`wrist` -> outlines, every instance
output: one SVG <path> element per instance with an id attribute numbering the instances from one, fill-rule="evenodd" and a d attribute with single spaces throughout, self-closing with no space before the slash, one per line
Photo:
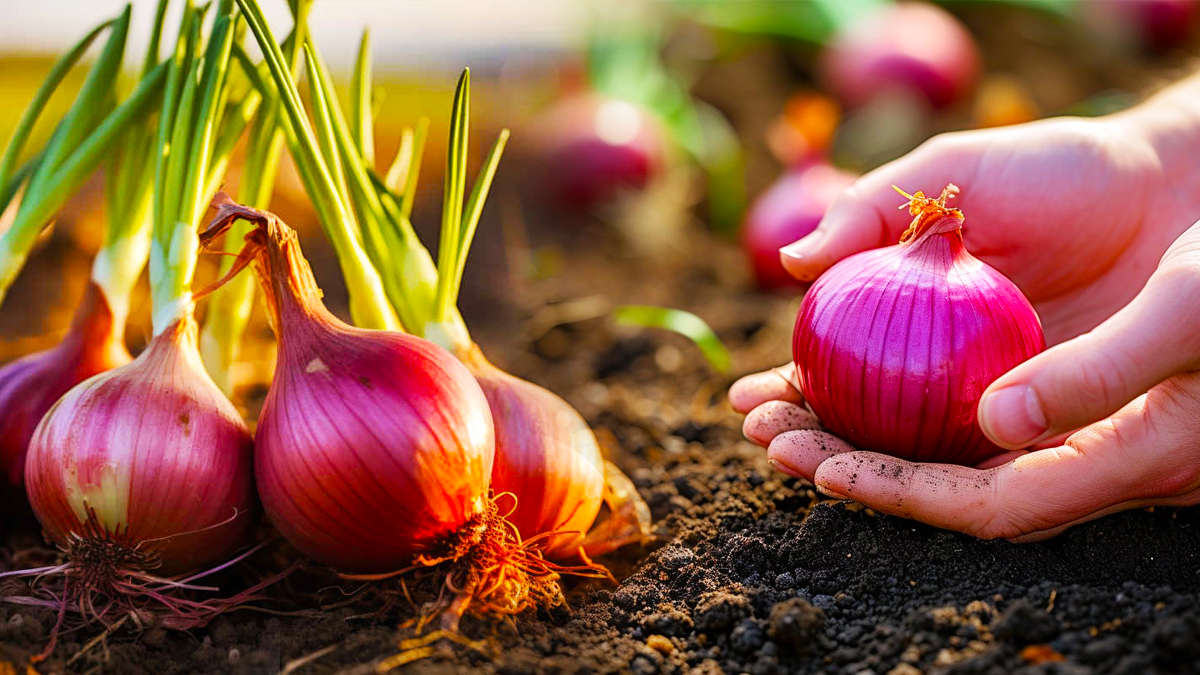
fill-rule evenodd
<path id="1" fill-rule="evenodd" d="M 1165 89 L 1137 106 L 1111 117 L 1127 133 L 1144 140 L 1157 156 L 1170 190 L 1195 216 L 1200 216 L 1200 76 L 1193 76 Z"/>

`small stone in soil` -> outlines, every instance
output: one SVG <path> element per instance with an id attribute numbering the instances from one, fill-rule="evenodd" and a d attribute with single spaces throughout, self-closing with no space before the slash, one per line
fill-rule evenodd
<path id="1" fill-rule="evenodd" d="M 799 652 L 807 651 L 820 635 L 825 623 L 825 613 L 802 598 L 793 598 L 776 604 L 772 607 L 768 621 L 768 635 L 773 641 Z"/>

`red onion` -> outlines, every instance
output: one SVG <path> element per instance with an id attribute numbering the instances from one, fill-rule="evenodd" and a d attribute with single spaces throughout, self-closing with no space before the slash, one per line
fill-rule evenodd
<path id="1" fill-rule="evenodd" d="M 542 139 L 538 149 L 544 189 L 559 206 L 584 210 L 614 198 L 623 190 L 641 190 L 663 169 L 665 150 L 664 134 L 657 120 L 634 103 L 582 93 L 558 102 L 538 120 L 536 138 Z"/>
<path id="2" fill-rule="evenodd" d="M 90 281 L 67 334 L 59 344 L 48 350 L 26 356 L 0 369 L 0 481 L 17 488 L 23 485 L 25 455 L 35 428 L 52 405 L 75 385 L 95 375 L 130 362 L 131 358 L 123 343 L 124 322 L 116 318 L 101 288 Z"/>
<path id="3" fill-rule="evenodd" d="M 915 218 L 898 245 L 860 253 L 841 261 L 821 276 L 804 297 L 797 317 L 793 352 L 803 395 L 828 430 L 860 448 L 915 460 L 973 465 L 1004 451 L 984 437 L 976 418 L 977 403 L 984 390 L 999 376 L 1044 349 L 1045 344 L 1038 316 L 1020 290 L 1004 276 L 966 251 L 962 239 L 963 212 L 946 206 L 946 200 L 958 190 L 950 185 L 936 201 L 918 193 L 910 198 L 909 209 Z"/>
<path id="4" fill-rule="evenodd" d="M 26 487 L 31 506 L 50 539 L 63 549 L 80 574 L 101 577 L 95 564 L 168 575 L 199 569 L 222 559 L 246 543 L 257 518 L 252 469 L 252 442 L 246 424 L 204 371 L 197 349 L 196 323 L 188 317 L 156 336 L 143 353 L 130 363 L 87 380 L 64 395 L 41 421 L 30 443 L 25 470 Z"/>
<path id="5" fill-rule="evenodd" d="M 455 600 L 443 618 L 452 625 L 473 599 L 483 612 L 513 613 L 530 606 L 560 600 L 555 567 L 544 561 L 537 550 L 525 545 L 489 495 L 495 436 L 487 398 L 469 370 L 449 352 L 426 340 L 405 334 L 349 327 L 328 312 L 293 231 L 271 214 L 232 203 L 222 196 L 217 217 L 201 239 L 210 242 L 239 218 L 255 223 L 233 272 L 253 261 L 280 342 L 274 379 L 258 423 L 256 464 L 259 492 L 268 513 L 283 535 L 303 553 L 342 572 L 373 578 L 449 564 L 444 584 Z"/>
<path id="6" fill-rule="evenodd" d="M 549 535 L 541 547 L 547 557 L 555 560 L 574 558 L 597 517 L 604 502 L 605 488 L 605 462 L 594 434 L 580 414 L 565 401 L 548 390 L 504 372 L 488 363 L 476 347 L 470 354 L 460 355 L 484 391 L 495 421 L 496 453 L 491 479 L 495 493 L 512 493 L 517 503 L 508 519 L 524 537 Z"/>
<path id="7" fill-rule="evenodd" d="M 741 243 L 760 287 L 767 290 L 800 286 L 784 269 L 780 261 L 779 249 L 800 239 L 813 231 L 836 196 L 855 179 L 853 174 L 839 170 L 823 161 L 814 161 L 789 170 L 781 176 L 757 198 L 748 211 L 742 228 Z"/>
<path id="8" fill-rule="evenodd" d="M 1200 15 L 1200 3 L 1195 0 L 1095 0 L 1080 4 L 1097 19 L 1111 24 L 1111 28 L 1131 34 L 1134 42 L 1152 51 L 1165 51 L 1185 44 L 1195 26 L 1197 16 Z"/>
<path id="9" fill-rule="evenodd" d="M 848 107 L 858 107 L 894 88 L 910 89 L 924 95 L 934 107 L 948 106 L 971 91 L 980 70 L 980 56 L 972 37 L 954 17 L 934 5 L 914 1 L 885 6 L 846 26 L 827 47 L 820 60 L 820 79 Z"/>

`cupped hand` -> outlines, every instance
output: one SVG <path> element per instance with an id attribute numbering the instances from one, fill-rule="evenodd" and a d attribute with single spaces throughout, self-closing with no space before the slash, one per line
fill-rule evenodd
<path id="1" fill-rule="evenodd" d="M 732 406 L 747 415 L 746 437 L 768 449 L 770 460 L 784 472 L 811 480 L 826 494 L 858 500 L 876 509 L 986 538 L 1039 539 L 1111 512 L 1155 504 L 1200 504 L 1200 439 L 1193 431 L 1200 407 L 1200 223 L 1180 236 L 1197 214 L 1173 191 L 1153 148 L 1115 120 L 1062 119 L 992 131 L 960 133 L 937 138 L 907 156 L 864 177 L 835 203 L 818 232 L 784 251 L 784 265 L 799 279 L 812 280 L 839 259 L 864 249 L 894 243 L 908 223 L 908 215 L 896 209 L 891 185 L 932 191 L 951 181 L 961 186 L 967 247 L 1017 282 L 1038 309 L 1050 344 L 1061 343 L 998 379 L 983 396 L 979 416 L 984 432 L 1009 452 L 978 467 L 912 463 L 857 449 L 820 430 L 819 421 L 805 408 L 790 365 L 741 379 L 729 392 Z"/>
<path id="2" fill-rule="evenodd" d="M 907 155 L 862 177 L 837 198 L 815 232 L 780 251 L 784 266 L 795 278 L 810 282 L 843 257 L 868 249 L 896 244 L 911 220 L 906 201 L 892 187 L 935 194 L 951 182 L 962 190 L 953 204 L 964 212 L 963 239 L 969 251 L 1007 276 L 1024 292 L 1041 316 L 1049 345 L 1057 343 L 1095 327 L 1134 297 L 1171 243 L 1198 217 L 1192 205 L 1175 191 L 1155 148 L 1138 130 L 1141 120 L 1133 116 L 1094 119 L 1060 118 L 1003 128 L 945 134 L 934 138 Z"/>

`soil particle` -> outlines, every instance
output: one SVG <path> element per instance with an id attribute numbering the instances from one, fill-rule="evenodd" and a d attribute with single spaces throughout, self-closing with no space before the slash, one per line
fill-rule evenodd
<path id="1" fill-rule="evenodd" d="M 821 636 L 826 617 L 824 611 L 814 606 L 803 598 L 792 598 L 775 604 L 770 610 L 768 634 L 772 640 L 797 652 L 808 652 L 814 649 L 817 639 Z"/>
<path id="2" fill-rule="evenodd" d="M 1000 617 L 993 629 L 995 637 L 1020 645 L 1049 642 L 1061 632 L 1059 622 L 1054 616 L 1043 609 L 1035 607 L 1025 600 L 1018 600 L 1010 605 Z"/>
<path id="3" fill-rule="evenodd" d="M 693 613 L 696 629 L 701 632 L 713 636 L 725 633 L 735 626 L 738 622 L 752 613 L 753 609 L 751 603 L 745 596 L 722 591 L 703 594 L 697 603 Z"/>

